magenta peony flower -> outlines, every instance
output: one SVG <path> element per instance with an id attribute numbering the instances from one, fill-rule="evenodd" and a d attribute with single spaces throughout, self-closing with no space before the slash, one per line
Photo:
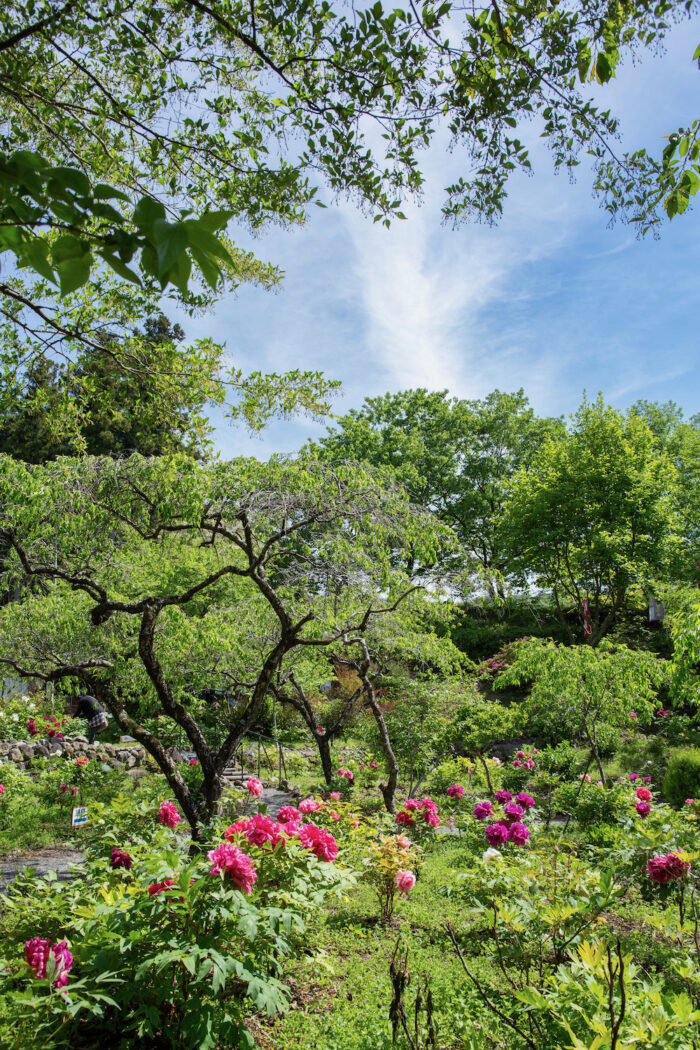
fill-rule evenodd
<path id="1" fill-rule="evenodd" d="M 643 782 L 646 783 L 651 783 L 652 779 L 650 776 L 646 776 L 644 777 L 643 778 Z"/>
<path id="2" fill-rule="evenodd" d="M 640 787 L 636 789 L 635 794 L 637 799 L 644 802 L 650 802 L 652 798 L 652 794 L 651 791 L 644 787 Z"/>
<path id="3" fill-rule="evenodd" d="M 394 877 L 394 883 L 399 892 L 407 895 L 414 887 L 416 880 L 414 873 L 409 870 L 399 870 Z"/>
<path id="4" fill-rule="evenodd" d="M 158 822 L 172 829 L 176 828 L 181 820 L 178 810 L 175 804 L 170 801 L 162 801 L 159 808 Z"/>
<path id="5" fill-rule="evenodd" d="M 489 845 L 494 847 L 503 843 L 508 839 L 508 830 L 504 824 L 500 823 L 494 823 L 486 827 L 485 832 Z"/>
<path id="6" fill-rule="evenodd" d="M 30 735 L 32 737 L 39 735 L 39 731 L 37 730 L 35 720 L 32 718 L 27 721 L 27 728 Z"/>
<path id="7" fill-rule="evenodd" d="M 650 813 L 651 809 L 650 805 L 646 802 L 641 801 L 636 803 L 635 809 L 640 816 L 644 818 Z"/>
<path id="8" fill-rule="evenodd" d="M 310 850 L 320 860 L 331 862 L 337 858 L 338 849 L 334 836 L 324 828 L 320 828 L 313 824 L 306 824 L 300 828 L 298 836 L 301 845 Z"/>
<path id="9" fill-rule="evenodd" d="M 473 814 L 477 820 L 482 821 L 490 817 L 493 812 L 493 806 L 491 802 L 487 801 L 480 802 L 474 807 Z"/>
<path id="10" fill-rule="evenodd" d="M 292 806 L 285 806 L 280 809 L 277 816 L 279 823 L 295 822 L 299 820 L 300 814 L 299 810 Z"/>
<path id="11" fill-rule="evenodd" d="M 198 760 L 195 758 L 193 758 L 189 760 L 188 765 L 191 766 L 195 766 L 198 764 Z"/>
<path id="12" fill-rule="evenodd" d="M 123 868 L 130 871 L 132 864 L 132 859 L 130 855 L 120 848 L 114 847 L 111 852 L 110 865 L 113 869 Z"/>
<path id="13" fill-rule="evenodd" d="M 519 759 L 524 759 L 525 757 L 525 753 L 521 750 L 520 750 L 516 753 L 516 757 Z"/>
<path id="14" fill-rule="evenodd" d="M 247 895 L 251 895 L 253 884 L 258 877 L 250 857 L 237 847 L 225 841 L 207 854 L 208 858 L 214 862 L 209 874 L 228 876 L 237 888 Z"/>
<path id="15" fill-rule="evenodd" d="M 447 788 L 446 793 L 448 797 L 453 798 L 460 798 L 464 796 L 464 788 L 460 785 L 454 784 Z"/>
<path id="16" fill-rule="evenodd" d="M 250 797 L 261 797 L 263 790 L 263 784 L 255 777 L 250 777 L 246 782 L 246 787 Z"/>
<path id="17" fill-rule="evenodd" d="M 406 809 L 402 809 L 397 814 L 395 819 L 397 823 L 410 827 L 414 825 L 414 819 L 410 811 Z"/>
<path id="18" fill-rule="evenodd" d="M 640 779 L 640 775 L 636 773 L 632 773 L 627 776 L 630 781 L 634 781 Z"/>
<path id="19" fill-rule="evenodd" d="M 523 764 L 522 762 L 518 760 L 514 760 L 512 764 L 514 768 L 520 768 Z"/>
<path id="20" fill-rule="evenodd" d="M 68 976 L 73 964 L 73 957 L 65 940 L 60 941 L 50 947 L 49 941 L 36 937 L 25 943 L 25 958 L 34 971 L 38 978 L 46 978 L 50 956 L 53 956 L 55 968 L 53 983 L 54 988 L 63 988 L 67 984 Z"/>
<path id="21" fill-rule="evenodd" d="M 675 880 L 679 880 L 686 876 L 691 870 L 690 862 L 683 861 L 677 853 L 672 853 L 651 858 L 647 863 L 646 868 L 647 875 L 658 884 L 663 885 Z"/>
<path id="22" fill-rule="evenodd" d="M 237 834 L 243 834 L 249 829 L 251 822 L 250 818 L 244 818 L 240 818 L 228 827 L 223 834 L 224 839 L 229 841 Z"/>
<path id="23" fill-rule="evenodd" d="M 369 766 L 371 769 L 377 769 L 378 767 L 378 763 L 376 762 L 371 762 L 370 761 Z"/>
<path id="24" fill-rule="evenodd" d="M 517 845 L 523 845 L 529 841 L 530 832 L 526 825 L 519 822 L 514 822 L 508 830 L 507 836 L 509 841 L 513 842 Z"/>
<path id="25" fill-rule="evenodd" d="M 279 823 L 272 818 L 262 814 L 255 814 L 248 822 L 248 827 L 242 832 L 251 844 L 261 847 L 266 846 L 269 842 L 273 847 L 279 842 L 283 840 L 284 836 Z"/>
<path id="26" fill-rule="evenodd" d="M 317 812 L 322 808 L 322 803 L 319 801 L 312 798 L 306 798 L 301 801 L 299 805 L 299 813 L 306 814 Z"/>
<path id="27" fill-rule="evenodd" d="M 509 802 L 504 807 L 504 813 L 509 820 L 518 821 L 523 815 L 524 811 L 521 806 L 514 802 Z"/>
<path id="28" fill-rule="evenodd" d="M 0 797 L 5 793 L 5 789 L 4 785 L 0 784 Z"/>
<path id="29" fill-rule="evenodd" d="M 495 798 L 497 802 L 503 804 L 511 801 L 513 797 L 511 793 L 507 791 L 503 790 L 498 790 L 495 794 Z"/>
<path id="30" fill-rule="evenodd" d="M 525 792 L 521 792 L 515 797 L 515 801 L 526 810 L 533 808 L 536 804 L 533 798 Z"/>
<path id="31" fill-rule="evenodd" d="M 151 884 L 147 887 L 147 891 L 150 897 L 153 897 L 158 895 L 165 890 L 171 887 L 175 884 L 175 878 L 169 878 L 160 882 Z"/>

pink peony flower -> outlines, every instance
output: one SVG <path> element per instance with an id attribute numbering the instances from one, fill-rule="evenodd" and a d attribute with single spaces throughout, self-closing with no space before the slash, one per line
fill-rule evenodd
<path id="1" fill-rule="evenodd" d="M 198 764 L 198 760 L 195 758 L 193 758 L 189 760 L 188 765 L 191 766 L 195 766 Z"/>
<path id="2" fill-rule="evenodd" d="M 647 875 L 658 884 L 663 885 L 675 880 L 680 880 L 690 872 L 691 866 L 689 862 L 684 862 L 676 853 L 672 853 L 651 858 L 647 863 L 646 868 Z"/>
<path id="3" fill-rule="evenodd" d="M 158 822 L 172 829 L 176 828 L 181 820 L 178 810 L 175 804 L 170 801 L 162 801 L 159 808 Z"/>
<path id="4" fill-rule="evenodd" d="M 70 790 L 72 795 L 76 796 L 78 792 L 78 790 L 77 786 L 71 785 Z"/>
<path id="5" fill-rule="evenodd" d="M 411 840 L 407 836 L 403 835 L 399 835 L 396 840 L 398 845 L 403 849 L 407 849 L 411 847 Z"/>
<path id="6" fill-rule="evenodd" d="M 523 815 L 524 811 L 521 806 L 514 802 L 510 802 L 505 805 L 504 810 L 504 814 L 509 820 L 518 821 Z"/>
<path id="7" fill-rule="evenodd" d="M 685 800 L 685 804 L 694 806 L 695 804 L 695 799 L 689 798 Z"/>
<path id="8" fill-rule="evenodd" d="M 637 802 L 635 808 L 638 814 L 643 818 L 647 817 L 651 810 L 650 805 L 646 802 L 641 801 Z"/>
<path id="9" fill-rule="evenodd" d="M 486 827 L 485 832 L 489 845 L 494 847 L 503 843 L 508 839 L 508 830 L 503 823 L 494 823 Z"/>
<path id="10" fill-rule="evenodd" d="M 516 753 L 516 757 L 519 759 L 524 759 L 525 757 L 525 753 L 521 750 L 520 750 Z"/>
<path id="11" fill-rule="evenodd" d="M 336 812 L 332 811 L 330 811 L 328 815 L 330 820 L 336 821 L 340 820 L 340 816 L 341 815 Z"/>
<path id="12" fill-rule="evenodd" d="M 378 767 L 378 763 L 376 762 L 371 762 L 370 761 L 369 766 L 371 769 L 377 769 Z"/>
<path id="13" fill-rule="evenodd" d="M 209 874 L 228 876 L 237 888 L 247 895 L 251 895 L 253 884 L 258 877 L 250 857 L 237 847 L 225 841 L 213 850 L 207 853 L 208 858 L 214 862 Z"/>
<path id="14" fill-rule="evenodd" d="M 643 778 L 643 782 L 647 783 L 651 783 L 652 779 L 650 776 L 646 776 L 644 777 Z"/>
<path id="15" fill-rule="evenodd" d="M 640 775 L 636 773 L 632 773 L 627 776 L 630 781 L 634 781 L 640 779 Z"/>
<path id="16" fill-rule="evenodd" d="M 171 887 L 175 884 L 175 878 L 169 878 L 159 882 L 151 884 L 146 888 L 149 896 L 153 897 L 158 895 L 165 890 Z"/>
<path id="17" fill-rule="evenodd" d="M 512 764 L 514 768 L 519 768 L 521 767 L 523 763 L 519 760 L 515 760 Z"/>
<path id="18" fill-rule="evenodd" d="M 448 797 L 453 798 L 460 798 L 464 796 L 464 789 L 461 785 L 454 784 L 447 788 L 446 793 Z"/>
<path id="19" fill-rule="evenodd" d="M 130 855 L 120 848 L 114 847 L 111 852 L 110 865 L 112 869 L 123 868 L 130 871 L 132 864 L 132 859 Z"/>
<path id="20" fill-rule="evenodd" d="M 39 735 L 39 731 L 37 730 L 35 721 L 33 718 L 28 720 L 27 724 L 27 728 L 30 735 L 32 737 Z"/>
<path id="21" fill-rule="evenodd" d="M 483 821 L 490 817 L 493 812 L 493 806 L 491 802 L 487 801 L 482 801 L 475 806 L 473 812 L 474 817 L 479 821 Z"/>
<path id="22" fill-rule="evenodd" d="M 409 798 L 404 805 L 404 808 L 410 811 L 420 810 L 422 804 L 416 799 Z"/>
<path id="23" fill-rule="evenodd" d="M 354 779 L 354 775 L 351 770 L 340 767 L 337 771 L 338 775 L 346 779 L 349 783 L 353 783 Z"/>
<path id="24" fill-rule="evenodd" d="M 330 798 L 335 801 L 341 800 L 342 796 L 340 792 L 335 792 L 335 791 L 330 793 Z"/>
<path id="25" fill-rule="evenodd" d="M 52 956 L 55 966 L 53 984 L 54 988 L 63 988 L 67 984 L 68 976 L 73 964 L 73 957 L 65 940 L 60 941 L 50 947 L 49 941 L 36 937 L 25 943 L 25 958 L 39 979 L 46 977 L 50 956 Z"/>
<path id="26" fill-rule="evenodd" d="M 255 814 L 248 822 L 248 827 L 242 832 L 250 843 L 259 847 L 264 847 L 269 843 L 273 847 L 284 839 L 284 834 L 279 823 L 272 818 L 262 814 Z"/>
<path id="27" fill-rule="evenodd" d="M 322 803 L 312 798 L 306 798 L 301 801 L 299 805 L 299 813 L 306 814 L 317 812 L 322 808 Z"/>
<path id="28" fill-rule="evenodd" d="M 414 887 L 416 880 L 414 873 L 409 870 L 399 870 L 394 877 L 394 883 L 399 892 L 407 895 Z"/>
<path id="29" fill-rule="evenodd" d="M 515 801 L 526 810 L 533 808 L 536 804 L 534 799 L 526 793 L 522 792 L 515 797 Z"/>
<path id="30" fill-rule="evenodd" d="M 255 777 L 250 777 L 246 782 L 246 787 L 250 797 L 261 797 L 263 790 L 263 784 Z"/>
<path id="31" fill-rule="evenodd" d="M 0 797 L 5 793 L 5 789 L 4 785 L 0 784 Z"/>
<path id="32" fill-rule="evenodd" d="M 650 802 L 652 798 L 652 793 L 648 789 L 643 787 L 638 787 L 635 792 L 635 795 L 638 800 L 645 802 Z"/>
<path id="33" fill-rule="evenodd" d="M 277 816 L 279 823 L 295 822 L 299 820 L 300 814 L 299 810 L 292 806 L 285 806 L 280 809 Z"/>
<path id="34" fill-rule="evenodd" d="M 507 836 L 509 841 L 513 842 L 517 845 L 523 845 L 529 840 L 530 832 L 526 825 L 519 822 L 514 822 L 508 830 Z"/>
<path id="35" fill-rule="evenodd" d="M 529 770 L 534 768 L 535 764 L 534 760 L 530 759 L 524 763 L 525 768 Z"/>
<path id="36" fill-rule="evenodd" d="M 86 755 L 79 755 L 76 759 L 76 766 L 80 768 L 81 767 L 86 767 L 89 761 Z"/>
<path id="37" fill-rule="evenodd" d="M 332 834 L 325 829 L 312 824 L 307 824 L 300 828 L 298 836 L 301 845 L 310 850 L 320 860 L 331 862 L 337 858 L 338 847 L 335 839 Z"/>
<path id="38" fill-rule="evenodd" d="M 631 711 L 633 712 L 630 712 L 630 717 L 631 719 L 635 719 L 637 718 L 637 714 L 635 711 Z"/>
<path id="39" fill-rule="evenodd" d="M 324 729 L 322 726 L 317 726 L 317 730 L 316 728 L 317 733 L 322 734 L 324 734 L 325 730 Z"/>
<path id="40" fill-rule="evenodd" d="M 507 791 L 503 790 L 498 790 L 495 794 L 496 801 L 502 804 L 506 803 L 511 801 L 513 797 L 511 793 Z"/>
<path id="41" fill-rule="evenodd" d="M 438 827 L 440 823 L 440 819 L 435 811 L 427 809 L 423 809 L 423 815 L 424 823 L 432 827 Z"/>
<path id="42" fill-rule="evenodd" d="M 578 778 L 579 780 L 585 782 L 585 783 L 589 783 L 591 782 L 591 778 L 589 774 L 580 774 Z"/>
<path id="43" fill-rule="evenodd" d="M 414 825 L 414 819 L 410 811 L 406 809 L 402 809 L 397 814 L 395 819 L 397 823 L 410 827 Z"/>

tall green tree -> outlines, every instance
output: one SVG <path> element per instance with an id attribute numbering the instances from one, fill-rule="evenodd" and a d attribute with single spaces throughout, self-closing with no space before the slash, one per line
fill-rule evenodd
<path id="1" fill-rule="evenodd" d="M 496 390 L 480 401 L 450 398 L 447 391 L 432 393 L 422 388 L 365 400 L 361 409 L 351 411 L 319 442 L 320 456 L 328 462 L 360 461 L 391 469 L 415 502 L 432 510 L 452 529 L 473 564 L 477 566 L 493 591 L 500 588 L 509 571 L 500 536 L 499 518 L 511 479 L 519 469 L 526 469 L 546 436 L 563 431 L 561 420 L 537 418 L 522 390 L 509 394 Z M 417 567 L 409 562 L 409 572 Z"/>
<path id="2" fill-rule="evenodd" d="M 584 603 L 589 603 L 590 633 L 586 640 L 595 647 L 635 597 L 645 596 L 656 580 L 665 578 L 678 547 L 677 518 L 673 508 L 674 467 L 668 456 L 658 450 L 652 429 L 634 411 L 626 417 L 605 404 L 601 396 L 594 402 L 585 401 L 572 418 L 569 432 L 546 440 L 527 468 L 516 475 L 500 522 L 512 566 L 519 568 L 522 586 L 537 585 L 551 592 L 560 617 L 574 641 L 574 636 L 564 614 L 567 605 L 576 609 L 582 632 L 585 620 Z"/>
<path id="3" fill-rule="evenodd" d="M 24 587 L 24 599 L 0 607 L 0 664 L 29 679 L 76 682 L 102 700 L 121 728 L 145 746 L 167 779 L 196 837 L 215 812 L 222 788 L 222 773 L 244 735 L 254 724 L 272 687 L 301 661 L 307 669 L 298 673 L 303 683 L 317 665 L 321 682 L 327 673 L 326 653 L 365 650 L 375 620 L 392 615 L 416 589 L 391 562 L 396 543 L 434 546 L 441 526 L 411 506 L 403 492 L 367 468 L 329 469 L 317 463 L 242 460 L 201 464 L 184 455 L 153 457 L 60 459 L 37 467 L 0 455 L 0 541 L 5 544 L 2 578 Z M 146 718 L 161 715 L 182 731 L 201 763 L 204 781 L 200 796 L 190 790 Z M 202 701 L 204 690 L 225 681 L 240 699 L 236 706 Z"/>
<path id="4" fill-rule="evenodd" d="M 125 368 L 121 354 L 102 353 L 86 347 L 72 366 L 61 365 L 42 357 L 30 362 L 23 388 L 0 417 L 0 451 L 31 463 L 37 463 L 78 452 L 93 455 L 111 455 L 138 452 L 146 456 L 183 451 L 198 455 L 203 453 L 210 428 L 204 414 L 207 396 L 216 397 L 215 385 L 189 383 L 173 387 L 160 381 L 158 371 L 164 365 L 163 343 L 172 346 L 173 362 L 178 360 L 177 348 L 184 338 L 184 331 L 161 315 L 146 319 L 143 330 L 134 333 L 132 346 L 141 348 L 138 368 L 133 354 L 131 369 Z M 105 337 L 105 349 L 118 348 L 116 336 Z M 210 355 L 209 367 L 216 371 L 216 359 Z"/>

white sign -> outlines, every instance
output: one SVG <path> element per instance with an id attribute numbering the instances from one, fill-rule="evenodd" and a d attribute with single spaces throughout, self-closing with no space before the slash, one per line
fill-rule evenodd
<path id="1" fill-rule="evenodd" d="M 87 824 L 88 820 L 88 806 L 79 806 L 72 809 L 71 827 L 78 827 Z"/>

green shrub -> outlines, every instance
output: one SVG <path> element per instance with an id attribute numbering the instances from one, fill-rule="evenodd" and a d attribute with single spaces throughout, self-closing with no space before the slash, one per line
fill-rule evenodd
<path id="1" fill-rule="evenodd" d="M 687 798 L 697 798 L 700 794 L 700 749 L 691 749 L 675 752 L 670 758 L 663 782 L 663 793 L 666 799 L 673 805 L 679 806 L 684 804 Z"/>

